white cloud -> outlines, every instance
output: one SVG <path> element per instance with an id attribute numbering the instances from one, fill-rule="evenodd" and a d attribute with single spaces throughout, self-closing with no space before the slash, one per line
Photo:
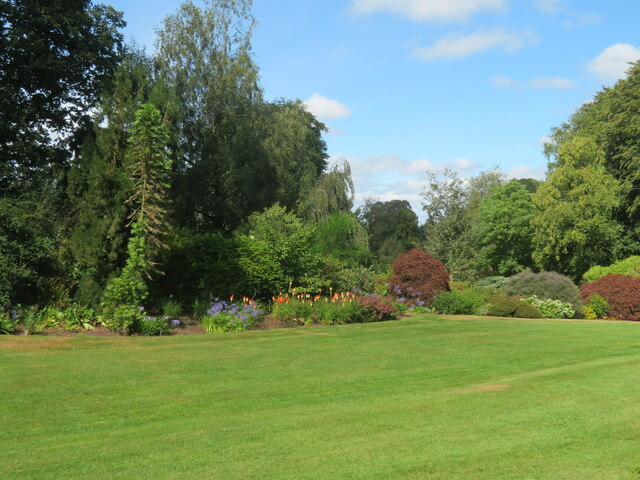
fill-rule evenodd
<path id="1" fill-rule="evenodd" d="M 353 12 L 360 14 L 368 14 L 378 12 L 392 13 L 416 21 L 439 21 L 443 22 L 464 20 L 481 11 L 500 11 L 506 9 L 506 0 L 352 0 L 351 4 Z"/>
<path id="2" fill-rule="evenodd" d="M 575 85 L 572 81 L 566 78 L 562 77 L 547 77 L 543 78 L 536 78 L 529 81 L 530 86 L 535 89 L 551 89 L 564 90 L 573 88 Z"/>
<path id="3" fill-rule="evenodd" d="M 576 87 L 575 86 L 574 82 L 569 79 L 562 77 L 545 77 L 535 78 L 525 82 L 517 81 L 509 77 L 502 75 L 496 75 L 490 79 L 490 83 L 497 88 L 519 88 L 524 86 L 535 89 L 549 89 L 564 90 Z"/>
<path id="4" fill-rule="evenodd" d="M 520 82 L 516 81 L 509 77 L 502 75 L 496 75 L 490 79 L 490 83 L 495 87 L 500 88 L 516 88 L 520 87 Z"/>
<path id="5" fill-rule="evenodd" d="M 555 13 L 561 10 L 561 4 L 562 0 L 536 0 L 534 3 L 535 7 L 539 10 L 546 13 Z"/>
<path id="6" fill-rule="evenodd" d="M 629 44 L 620 43 L 609 46 L 604 50 L 593 60 L 587 64 L 587 70 L 597 75 L 600 80 L 605 81 L 615 81 L 625 76 L 626 72 L 629 68 L 629 62 L 634 62 L 640 58 L 640 49 Z"/>
<path id="7" fill-rule="evenodd" d="M 594 14 L 587 14 L 583 15 L 574 15 L 574 18 L 570 20 L 565 20 L 563 24 L 565 28 L 570 29 L 578 28 L 584 26 L 601 22 L 602 20 L 602 16 Z"/>
<path id="8" fill-rule="evenodd" d="M 471 55 L 485 52 L 492 49 L 499 49 L 508 52 L 512 52 L 537 42 L 537 37 L 530 32 L 510 33 L 501 28 L 497 28 L 492 30 L 481 30 L 475 33 L 465 36 L 444 38 L 429 46 L 416 48 L 413 52 L 414 55 L 425 61 L 433 61 L 441 59 L 454 58 L 465 58 Z"/>
<path id="9" fill-rule="evenodd" d="M 307 99 L 303 101 L 308 111 L 320 119 L 334 119 L 347 117 L 352 113 L 349 107 L 341 103 L 336 100 L 327 98 L 317 93 L 315 93 Z"/>

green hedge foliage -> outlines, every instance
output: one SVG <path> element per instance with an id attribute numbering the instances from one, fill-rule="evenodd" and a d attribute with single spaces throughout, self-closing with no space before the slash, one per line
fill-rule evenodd
<path id="1" fill-rule="evenodd" d="M 595 281 L 604 276 L 613 274 L 628 275 L 638 277 L 640 277 L 640 256 L 632 256 L 622 260 L 618 261 L 607 267 L 597 265 L 592 267 L 583 275 L 583 283 L 590 283 Z"/>

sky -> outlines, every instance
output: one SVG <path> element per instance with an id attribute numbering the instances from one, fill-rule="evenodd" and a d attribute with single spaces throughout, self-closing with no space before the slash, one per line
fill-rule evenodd
<path id="1" fill-rule="evenodd" d="M 455 170 L 464 178 L 498 166 L 509 178 L 544 178 L 547 162 L 542 147 L 552 128 L 565 122 L 575 110 L 601 90 L 624 76 L 630 62 L 640 58 L 640 41 L 637 28 L 640 6 L 638 0 L 397 0 L 254 0 L 253 13 L 258 23 L 251 42 L 266 100 L 299 98 L 329 128 L 325 138 L 331 162 L 346 158 L 351 166 L 356 192 L 356 205 L 367 198 L 408 200 L 421 218 L 421 195 L 426 185 L 427 171 L 438 173 L 447 167 Z M 124 13 L 126 37 L 154 52 L 155 32 L 166 16 L 178 10 L 181 0 L 101 0 Z"/>

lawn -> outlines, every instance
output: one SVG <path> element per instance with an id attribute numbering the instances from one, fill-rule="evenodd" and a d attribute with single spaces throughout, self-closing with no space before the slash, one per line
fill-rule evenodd
<path id="1" fill-rule="evenodd" d="M 628 322 L 477 319 L 423 316 L 385 323 L 153 338 L 88 338 L 0 337 L 0 477 L 13 479 L 477 479 L 640 479 L 640 324 Z"/>

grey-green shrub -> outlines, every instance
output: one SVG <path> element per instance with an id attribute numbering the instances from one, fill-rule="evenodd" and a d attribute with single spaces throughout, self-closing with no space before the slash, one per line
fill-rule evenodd
<path id="1" fill-rule="evenodd" d="M 555 272 L 548 272 L 534 273 L 530 271 L 525 271 L 509 278 L 504 286 L 504 292 L 510 296 L 517 296 L 528 297 L 535 296 L 541 299 L 545 299 L 558 300 L 570 303 L 575 313 L 575 317 L 581 317 L 583 313 L 581 300 L 578 288 L 570 278 Z"/>

